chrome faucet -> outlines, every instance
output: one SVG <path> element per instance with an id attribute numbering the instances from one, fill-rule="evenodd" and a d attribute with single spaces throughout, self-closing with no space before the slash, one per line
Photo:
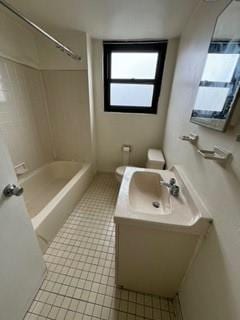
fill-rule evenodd
<path id="1" fill-rule="evenodd" d="M 160 184 L 168 188 L 171 195 L 175 196 L 173 197 L 178 197 L 180 190 L 179 186 L 176 185 L 176 181 L 175 178 L 171 178 L 169 182 L 170 183 L 168 183 L 164 181 L 160 181 Z"/>

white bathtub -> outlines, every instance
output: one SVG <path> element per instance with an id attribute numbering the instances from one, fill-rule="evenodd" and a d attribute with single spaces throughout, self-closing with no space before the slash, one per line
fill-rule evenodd
<path id="1" fill-rule="evenodd" d="M 91 164 L 82 164 L 77 162 L 65 161 L 57 161 L 48 164 L 34 171 L 25 177 L 19 180 L 24 189 L 24 198 L 27 209 L 32 221 L 33 226 L 38 238 L 40 246 L 43 252 L 45 252 L 48 246 L 56 234 L 78 202 L 86 189 L 89 185 L 94 175 L 94 171 Z"/>

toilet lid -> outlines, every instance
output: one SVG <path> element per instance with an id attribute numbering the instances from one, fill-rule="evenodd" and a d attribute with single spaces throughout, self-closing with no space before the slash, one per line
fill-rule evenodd
<path id="1" fill-rule="evenodd" d="M 148 152 L 148 160 L 150 161 L 154 161 L 162 163 L 165 163 L 165 161 L 162 151 L 158 149 L 149 149 Z"/>
<path id="2" fill-rule="evenodd" d="M 116 171 L 117 175 L 122 176 L 123 176 L 125 171 L 127 167 L 128 166 L 121 166 L 117 168 Z"/>

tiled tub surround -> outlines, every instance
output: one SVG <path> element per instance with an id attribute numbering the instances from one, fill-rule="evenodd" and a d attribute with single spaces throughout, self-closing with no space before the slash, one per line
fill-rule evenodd
<path id="1" fill-rule="evenodd" d="M 32 221 L 33 226 L 38 238 L 42 251 L 45 252 L 49 244 L 55 236 L 60 228 L 66 220 L 68 216 L 74 208 L 81 197 L 91 182 L 94 174 L 92 166 L 88 163 L 82 164 L 77 162 L 65 161 L 55 161 L 43 166 L 28 175 L 19 181 L 24 189 L 24 198 L 27 209 Z"/>
<path id="2" fill-rule="evenodd" d="M 30 172 L 39 168 L 54 159 L 61 160 L 87 162 L 91 162 L 91 145 L 90 122 L 88 91 L 88 79 L 87 70 L 38 70 L 28 66 L 0 57 L 0 131 L 8 148 L 12 160 L 15 166 L 24 162 Z"/>
<path id="3" fill-rule="evenodd" d="M 88 79 L 87 70 L 42 70 L 42 73 L 47 97 L 49 118 L 51 125 L 54 149 L 58 159 L 65 160 L 71 160 L 89 162 L 91 159 L 91 148 L 90 119 L 90 115 L 88 93 Z"/>
<path id="4" fill-rule="evenodd" d="M 25 162 L 30 171 L 37 169 L 52 159 L 50 132 L 47 114 L 47 109 L 41 72 L 28 66 L 22 65 L 0 57 L 0 130 L 11 156 L 14 165 Z"/>
<path id="5" fill-rule="evenodd" d="M 81 319 L 85 320 L 96 319 L 110 320 L 115 319 L 141 320 L 145 319 L 176 320 L 173 304 L 170 300 L 154 296 L 116 288 L 115 283 L 115 228 L 113 222 L 113 216 L 118 189 L 114 176 L 109 174 L 98 174 L 94 181 L 66 222 L 62 227 L 48 249 L 44 257 L 48 268 L 48 273 L 24 320 L 43 319 L 74 320 Z"/>

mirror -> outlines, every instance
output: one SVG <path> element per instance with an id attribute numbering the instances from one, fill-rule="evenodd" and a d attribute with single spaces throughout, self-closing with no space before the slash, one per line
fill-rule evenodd
<path id="1" fill-rule="evenodd" d="M 234 0 L 229 5 L 218 18 L 210 44 L 205 65 L 199 86 L 194 106 L 190 121 L 219 131 L 224 131 L 239 97 L 240 75 L 240 1 Z"/>

